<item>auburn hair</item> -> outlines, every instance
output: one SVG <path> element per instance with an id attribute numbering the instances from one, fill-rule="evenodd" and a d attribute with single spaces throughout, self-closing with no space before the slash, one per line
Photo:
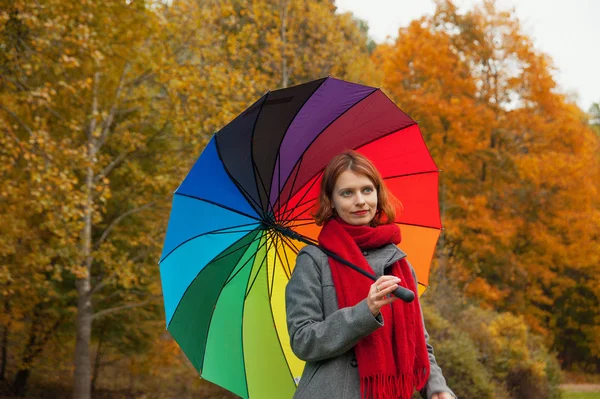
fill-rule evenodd
<path id="1" fill-rule="evenodd" d="M 332 198 L 334 188 L 338 178 L 344 172 L 349 170 L 356 174 L 363 175 L 369 178 L 374 185 L 377 193 L 377 211 L 375 216 L 371 222 L 371 226 L 375 226 L 394 222 L 396 213 L 394 202 L 402 209 L 401 203 L 388 190 L 379 172 L 369 159 L 355 151 L 351 150 L 339 154 L 331 159 L 324 170 L 321 183 L 316 212 L 313 216 L 317 225 L 321 226 L 329 219 L 333 218 L 336 215 L 333 207 Z"/>

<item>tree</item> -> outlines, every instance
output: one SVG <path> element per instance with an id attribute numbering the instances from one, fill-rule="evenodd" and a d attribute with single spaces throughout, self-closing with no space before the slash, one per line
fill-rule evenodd
<path id="1" fill-rule="evenodd" d="M 9 311 L 4 319 L 2 335 L 9 338 L 3 348 L 23 354 L 25 377 L 41 352 L 49 349 L 47 338 L 53 331 L 74 328 L 68 337 L 75 340 L 74 398 L 89 398 L 93 374 L 92 349 L 113 350 L 130 355 L 145 348 L 144 326 L 157 327 L 149 315 L 160 311 L 160 284 L 156 265 L 168 216 L 170 195 L 215 130 L 220 128 L 267 90 L 333 73 L 343 77 L 363 75 L 362 67 L 369 65 L 366 33 L 349 14 L 337 15 L 331 1 L 168 2 L 68 2 L 49 0 L 33 3 L 19 0 L 1 3 L 0 99 L 1 159 L 1 214 L 4 221 L 0 243 L 2 306 Z M 113 334 L 122 311 L 141 322 L 128 325 L 123 334 Z M 26 378 L 19 377 L 20 393 L 25 389 Z M 124 343 L 125 337 L 135 337 L 135 346 Z"/>
<path id="2" fill-rule="evenodd" d="M 175 183 L 169 179 L 172 168 L 178 168 L 177 159 L 165 153 L 177 150 L 169 122 L 176 109 L 166 94 L 170 84 L 159 81 L 155 71 L 168 66 L 173 58 L 164 31 L 160 5 L 118 2 L 85 2 L 74 4 L 57 1 L 46 1 L 41 3 L 13 2 L 3 5 L 4 38 L 9 47 L 3 54 L 1 118 L 4 130 L 9 132 L 11 169 L 5 170 L 14 205 L 2 209 L 31 235 L 31 241 L 24 241 L 15 230 L 8 235 L 13 242 L 4 259 L 11 265 L 3 282 L 7 286 L 20 284 L 16 277 L 29 280 L 34 273 L 51 279 L 40 281 L 36 296 L 28 298 L 26 289 L 13 297 L 30 301 L 33 310 L 47 301 L 42 288 L 54 288 L 54 294 L 74 307 L 65 309 L 76 315 L 75 383 L 74 398 L 89 398 L 91 375 L 90 349 L 93 320 L 114 312 L 160 302 L 154 259 L 159 248 L 168 202 L 168 194 Z M 31 323 L 33 335 L 39 323 L 35 318 Z M 9 296 L 6 303 L 14 303 Z"/>
<path id="3" fill-rule="evenodd" d="M 461 282 L 463 289 L 484 306 L 522 314 L 535 332 L 545 334 L 548 344 L 557 346 L 561 330 L 555 317 L 570 310 L 565 302 L 558 299 L 569 289 L 582 283 L 598 298 L 598 291 L 591 283 L 598 272 L 598 171 L 598 138 L 587 125 L 585 114 L 558 92 L 551 74 L 553 68 L 550 58 L 535 49 L 529 39 L 522 33 L 514 13 L 499 11 L 491 0 L 462 14 L 451 1 L 438 1 L 435 15 L 417 20 L 401 30 L 395 44 L 379 46 L 372 58 L 384 71 L 383 87 L 399 104 L 401 108 L 419 121 L 434 158 L 443 169 L 440 182 L 440 197 L 445 229 L 440 239 L 437 263 L 439 275 Z M 589 324 L 579 317 L 577 331 L 596 331 L 597 320 Z M 591 336 L 586 332 L 586 349 L 594 345 Z M 556 305 L 566 307 L 557 312 Z"/>

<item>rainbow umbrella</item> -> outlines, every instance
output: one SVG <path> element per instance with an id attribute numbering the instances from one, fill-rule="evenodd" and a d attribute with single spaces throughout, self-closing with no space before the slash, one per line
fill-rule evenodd
<path id="1" fill-rule="evenodd" d="M 297 253 L 306 243 L 315 242 L 320 229 L 310 216 L 316 202 L 322 171 L 329 159 L 343 150 L 354 149 L 373 161 L 390 189 L 404 206 L 396 221 L 402 229 L 402 247 L 417 272 L 420 294 L 427 286 L 429 267 L 441 227 L 438 203 L 438 170 L 429 153 L 416 123 L 396 106 L 381 90 L 328 77 L 296 86 L 267 93 L 231 122 L 214 135 L 189 173 L 174 194 L 171 213 L 160 264 L 167 328 L 202 377 L 244 398 L 291 398 L 304 365 L 291 351 L 286 323 L 284 297 L 285 287 L 294 268 Z"/>

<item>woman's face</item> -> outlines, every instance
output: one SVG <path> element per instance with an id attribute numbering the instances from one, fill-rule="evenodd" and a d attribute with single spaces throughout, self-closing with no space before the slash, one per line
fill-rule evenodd
<path id="1" fill-rule="evenodd" d="M 346 170 L 338 177 L 333 190 L 331 199 L 337 215 L 345 222 L 352 225 L 368 225 L 376 215 L 378 201 L 377 198 L 377 192 L 373 182 L 367 176 L 355 173 L 350 170 Z"/>

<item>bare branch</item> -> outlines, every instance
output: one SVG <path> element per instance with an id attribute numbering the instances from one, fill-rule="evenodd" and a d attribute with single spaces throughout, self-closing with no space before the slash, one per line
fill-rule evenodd
<path id="1" fill-rule="evenodd" d="M 12 130 L 9 124 L 5 124 L 5 129 L 8 133 L 15 141 L 19 147 L 22 153 L 25 153 L 25 150 L 21 142 L 21 141 Z"/>
<path id="2" fill-rule="evenodd" d="M 121 153 L 114 159 L 98 174 L 95 177 L 94 183 L 98 182 L 103 178 L 109 175 L 111 171 L 115 168 L 126 159 L 130 156 L 132 156 L 137 153 L 139 153 L 142 148 L 143 147 L 139 147 L 134 150 L 130 151 L 125 151 Z M 168 119 L 159 130 L 158 130 L 148 138 L 145 144 L 146 146 L 158 137 L 165 131 L 169 123 Z M 149 126 L 152 124 L 146 124 Z"/>
<path id="3" fill-rule="evenodd" d="M 22 91 L 29 91 L 31 90 L 28 86 L 23 83 L 18 81 L 18 80 L 4 74 L 1 74 L 0 72 L 0 78 L 4 79 L 11 83 L 13 83 L 16 87 Z"/>
<path id="4" fill-rule="evenodd" d="M 155 76 L 151 69 L 147 69 L 149 70 L 144 71 L 141 75 L 131 80 L 126 83 L 127 86 L 136 86 L 142 83 L 146 80 L 150 79 Z"/>
<path id="5" fill-rule="evenodd" d="M 117 274 L 113 273 L 107 277 L 101 278 L 98 280 L 101 281 L 97 284 L 90 290 L 89 295 L 90 297 L 100 290 L 105 286 L 109 284 L 111 280 L 115 278 Z"/>
<path id="6" fill-rule="evenodd" d="M 154 202 L 150 202 L 140 207 L 129 210 L 122 214 L 112 221 L 109 225 L 104 231 L 100 238 L 95 245 L 96 250 L 100 246 L 102 242 L 106 240 L 111 231 L 115 228 L 115 226 L 128 216 L 137 213 L 152 207 L 156 204 Z"/>
<path id="7" fill-rule="evenodd" d="M 137 149 L 133 151 L 125 151 L 121 153 L 108 165 L 98 174 L 95 176 L 94 183 L 98 183 L 100 180 L 106 176 L 117 166 L 124 160 L 129 156 L 133 154 L 138 151 L 140 150 L 138 149 Z"/>
<path id="8" fill-rule="evenodd" d="M 19 124 L 22 127 L 31 135 L 33 134 L 33 130 L 15 113 L 9 109 L 0 104 L 0 109 L 3 110 L 8 114 L 14 118 Z"/>
<path id="9" fill-rule="evenodd" d="M 102 273 L 96 280 L 97 284 L 91 289 L 89 295 L 90 297 L 99 291 L 108 284 L 118 275 L 115 271 L 106 277 Z M 131 262 L 136 263 L 147 257 L 150 252 L 150 248 L 146 248 L 139 251 L 137 255 L 130 259 Z M 135 292 L 132 289 L 128 292 Z"/>
<path id="10" fill-rule="evenodd" d="M 114 118 L 117 111 L 117 106 L 119 103 L 124 85 L 124 80 L 127 73 L 129 69 L 129 63 L 126 63 L 121 74 L 117 88 L 114 101 L 111 107 L 108 118 L 104 122 L 104 127 L 99 139 L 98 150 L 102 147 L 109 133 L 111 127 L 113 123 Z"/>
<path id="11" fill-rule="evenodd" d="M 92 98 L 92 113 L 90 123 L 88 129 L 88 139 L 90 143 L 93 147 L 94 153 L 95 151 L 96 144 L 93 135 L 96 128 L 96 115 L 98 111 L 98 83 L 100 75 L 100 72 L 96 72 L 94 75 L 93 100 Z"/>
<path id="12" fill-rule="evenodd" d="M 59 112 L 55 110 L 47 104 L 44 104 L 44 107 L 51 113 L 56 117 L 59 119 L 64 121 L 65 119 Z"/>
<path id="13" fill-rule="evenodd" d="M 154 302 L 162 296 L 159 295 L 154 295 L 144 301 L 137 303 L 124 305 L 106 309 L 95 313 L 92 317 L 92 320 L 95 320 L 101 317 L 114 313 L 130 309 L 137 308 L 145 306 Z"/>

